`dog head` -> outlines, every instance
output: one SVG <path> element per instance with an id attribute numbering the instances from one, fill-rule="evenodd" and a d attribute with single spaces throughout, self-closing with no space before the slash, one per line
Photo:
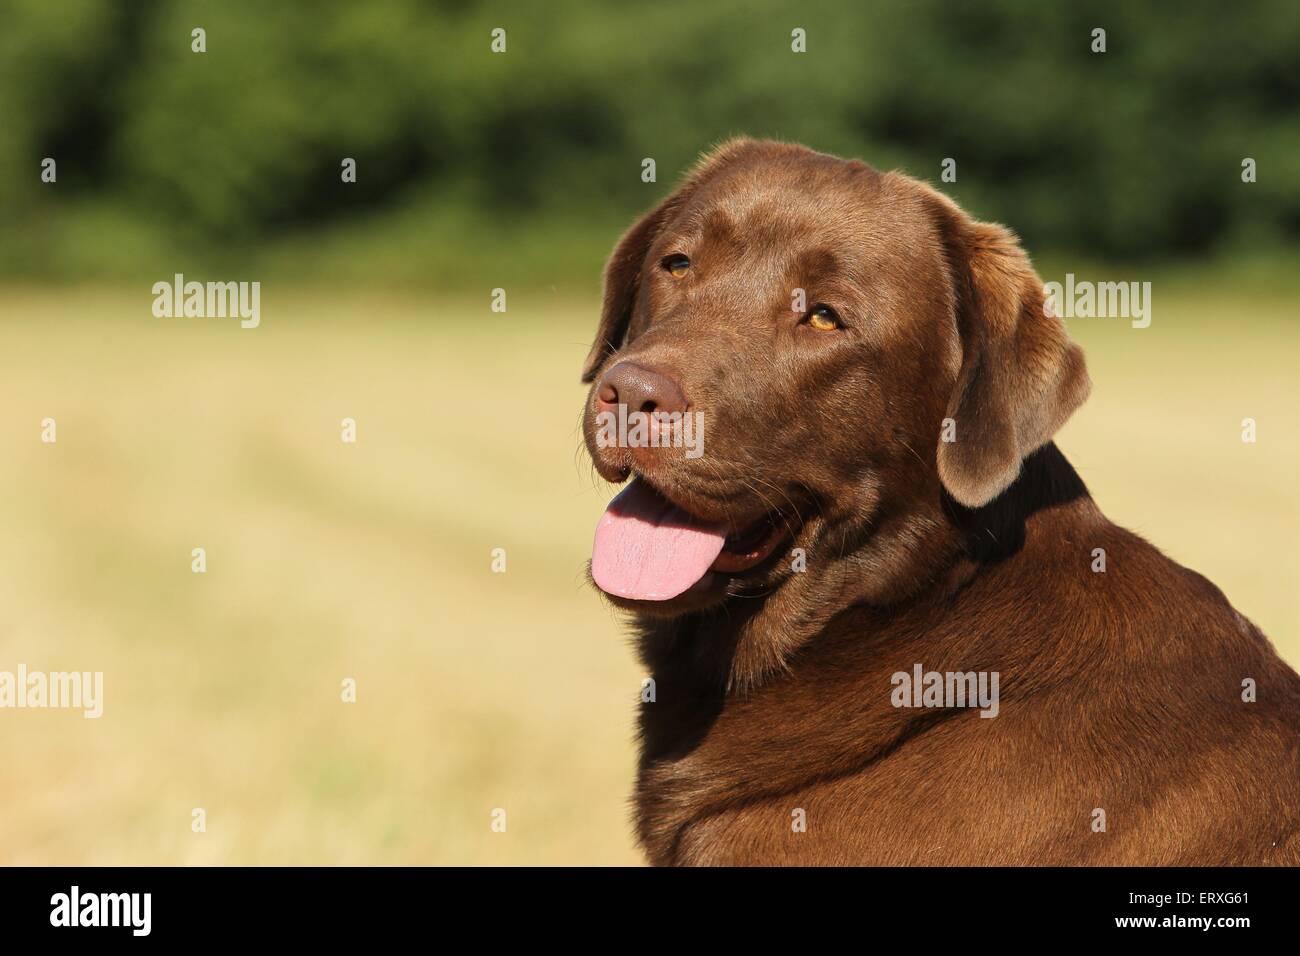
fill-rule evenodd
<path id="1" fill-rule="evenodd" d="M 814 575 L 843 602 L 849 576 L 884 577 L 890 553 L 878 551 L 863 565 L 864 541 L 886 542 L 896 554 L 918 553 L 940 518 L 944 491 L 967 508 L 986 505 L 1014 481 L 1026 456 L 1045 443 L 1087 395 L 1089 385 L 1082 354 L 1044 304 L 1042 285 L 1014 236 L 1001 226 L 974 221 L 947 199 L 914 179 L 785 144 L 738 139 L 706 156 L 675 192 L 628 229 L 607 263 L 602 319 L 581 376 L 590 386 L 583 431 L 595 467 L 610 482 L 632 481 L 600 520 L 593 554 L 592 579 L 616 603 L 647 615 L 675 617 L 743 596 L 772 596 Z"/>

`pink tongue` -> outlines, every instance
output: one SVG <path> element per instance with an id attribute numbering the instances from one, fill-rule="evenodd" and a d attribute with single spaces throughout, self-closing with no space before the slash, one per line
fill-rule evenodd
<path id="1" fill-rule="evenodd" d="M 611 502 L 596 529 L 592 560 L 592 575 L 597 585 L 607 593 L 634 600 L 668 600 L 681 594 L 704 577 L 724 546 L 726 533 L 722 527 L 702 523 L 674 505 L 637 478 Z"/>

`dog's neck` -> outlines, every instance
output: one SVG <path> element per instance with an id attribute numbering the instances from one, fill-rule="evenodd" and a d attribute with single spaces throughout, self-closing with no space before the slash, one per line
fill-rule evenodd
<path id="1" fill-rule="evenodd" d="M 656 680 L 669 673 L 678 685 L 686 683 L 697 700 L 716 699 L 718 707 L 726 694 L 754 690 L 772 675 L 790 667 L 793 656 L 840 614 L 851 608 L 865 606 L 889 612 L 922 601 L 947 601 L 988 568 L 1016 554 L 1024 545 L 1027 521 L 1034 513 L 1088 497 L 1083 481 L 1052 442 L 1026 458 L 1016 481 L 992 502 L 978 509 L 964 508 L 939 488 L 936 479 L 912 499 L 881 506 L 870 521 L 854 527 L 823 528 L 817 549 L 808 555 L 808 570 L 792 574 L 771 592 L 757 597 L 733 596 L 717 608 L 671 620 L 640 619 L 640 654 Z"/>
<path id="2" fill-rule="evenodd" d="M 996 563 L 1015 554 L 1023 547 L 1027 519 L 1036 512 L 1089 496 L 1081 478 L 1053 442 L 1049 442 L 1024 460 L 1020 474 L 1013 485 L 987 505 L 977 509 L 965 508 L 944 492 L 943 507 L 951 522 L 961 531 L 964 540 L 963 555 L 965 559 L 984 565 Z"/>

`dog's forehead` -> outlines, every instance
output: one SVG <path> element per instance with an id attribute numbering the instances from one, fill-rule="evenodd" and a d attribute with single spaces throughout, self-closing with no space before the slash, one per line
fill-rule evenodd
<path id="1" fill-rule="evenodd" d="M 760 156 L 748 162 L 736 162 L 708 172 L 683 206 L 675 224 L 679 231 L 704 235 L 731 230 L 756 239 L 768 233 L 788 242 L 803 234 L 820 239 L 848 240 L 863 234 L 862 225 L 869 220 L 884 195 L 882 174 L 860 161 L 847 161 L 803 149 L 774 156 Z"/>

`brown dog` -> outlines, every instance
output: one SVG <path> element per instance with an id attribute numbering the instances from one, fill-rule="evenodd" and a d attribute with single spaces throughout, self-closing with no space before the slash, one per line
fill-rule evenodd
<path id="1" fill-rule="evenodd" d="M 921 182 L 791 145 L 739 139 L 716 150 L 620 240 L 607 267 L 603 316 L 582 380 L 592 383 L 584 433 L 599 474 L 613 482 L 635 477 L 598 526 L 591 576 L 616 605 L 634 611 L 652 687 L 640 714 L 643 743 L 636 803 L 639 837 L 654 864 L 1300 864 L 1300 679 L 1211 583 L 1105 519 L 1050 438 L 1090 391 L 1082 353 L 1044 303 L 1043 286 L 1011 232 L 973 219 Z"/>

